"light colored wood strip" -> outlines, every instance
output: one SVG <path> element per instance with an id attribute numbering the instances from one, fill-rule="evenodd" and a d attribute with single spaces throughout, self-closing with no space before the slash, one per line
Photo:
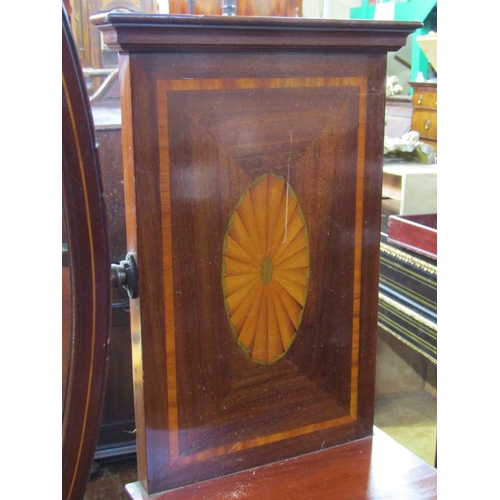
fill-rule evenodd
<path id="1" fill-rule="evenodd" d="M 359 367 L 359 348 L 361 297 L 361 286 L 362 274 L 361 270 L 362 262 L 363 225 L 364 193 L 365 165 L 366 147 L 365 143 L 366 135 L 366 96 L 367 90 L 366 79 L 362 78 L 358 83 L 360 88 L 359 97 L 358 138 L 357 172 L 356 189 L 355 243 L 354 244 L 353 308 L 352 335 L 351 378 L 350 414 L 355 420 L 357 417 L 358 389 Z"/>
<path id="2" fill-rule="evenodd" d="M 297 428 L 282 432 L 243 441 L 221 446 L 180 458 L 176 463 L 177 466 L 186 465 L 195 462 L 208 460 L 217 456 L 224 455 L 280 441 L 330 428 L 348 424 L 354 421 L 351 415 L 347 415 L 333 419 Z"/>
<path id="3" fill-rule="evenodd" d="M 158 87 L 160 91 L 167 90 L 179 91 L 202 90 L 219 90 L 242 89 L 273 88 L 289 88 L 306 87 L 311 88 L 318 87 L 359 86 L 367 79 L 360 77 L 329 77 L 323 78 L 319 77 L 305 78 L 255 78 L 233 79 L 197 79 L 189 80 L 185 79 L 175 80 L 162 80 L 158 82 Z"/>
<path id="4" fill-rule="evenodd" d="M 174 322 L 175 316 L 173 283 L 172 240 L 170 175 L 168 119 L 168 107 L 167 92 L 161 89 L 161 84 L 157 83 L 158 119 L 158 135 L 161 139 L 161 146 L 159 152 L 160 168 L 159 166 L 161 207 L 164 286 L 166 356 L 167 398 L 169 434 L 169 461 L 172 466 L 178 458 L 179 454 L 179 428 L 178 417 L 176 352 L 175 331 Z"/>

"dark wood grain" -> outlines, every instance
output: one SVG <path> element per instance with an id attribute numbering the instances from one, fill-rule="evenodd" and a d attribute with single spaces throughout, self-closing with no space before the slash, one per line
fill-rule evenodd
<path id="1" fill-rule="evenodd" d="M 63 499 L 82 499 L 90 472 L 97 440 L 104 399 L 103 395 L 106 380 L 107 358 L 111 304 L 110 269 L 109 251 L 99 166 L 95 144 L 95 138 L 86 88 L 68 21 L 63 6 L 62 29 L 62 148 L 63 205 L 66 222 L 71 290 L 71 339 L 63 343 L 70 351 L 63 411 L 62 469 Z"/>
<path id="2" fill-rule="evenodd" d="M 205 18 L 174 16 L 109 16 L 95 20 L 111 44 L 120 44 L 124 166 L 128 249 L 137 255 L 141 298 L 132 301 L 131 312 L 139 481 L 150 494 L 330 447 L 371 435 L 373 421 L 380 215 L 385 92 L 386 48 L 403 44 L 415 24 L 290 20 Z M 307 228 L 310 269 L 307 299 L 295 340 L 282 359 L 271 365 L 253 363 L 236 343 L 225 308 L 223 284 L 223 247 L 232 214 L 248 187 L 266 173 L 287 180 L 299 202 Z M 256 217 L 267 216 L 263 207 L 256 207 Z"/>
<path id="3" fill-rule="evenodd" d="M 403 22 L 311 19 L 287 17 L 220 16 L 146 15 L 109 13 L 101 15 L 92 16 L 91 21 L 102 31 L 104 41 L 110 48 L 128 51 L 162 51 L 170 48 L 176 51 L 247 51 L 253 49 L 280 51 L 319 51 L 337 49 L 357 52 L 361 51 L 384 53 L 397 50 L 406 44 L 407 36 L 422 25 L 417 22 Z"/>
<path id="4" fill-rule="evenodd" d="M 194 498 L 202 500 L 212 500 L 234 498 L 257 499 L 268 498 L 272 499 L 315 500 L 335 499 L 352 500 L 388 500 L 392 499 L 419 500 L 431 500 L 437 498 L 437 470 L 398 444 L 381 431 L 376 429 L 373 436 L 329 449 L 204 482 L 154 496 L 148 496 L 138 482 L 127 485 L 127 490 L 132 500 L 190 500 Z"/>

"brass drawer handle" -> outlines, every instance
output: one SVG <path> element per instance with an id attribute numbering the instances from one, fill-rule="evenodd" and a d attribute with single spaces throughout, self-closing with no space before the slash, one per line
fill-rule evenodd
<path id="1" fill-rule="evenodd" d="M 429 119 L 427 119 L 425 123 L 425 130 L 428 130 L 431 124 L 431 120 Z"/>
<path id="2" fill-rule="evenodd" d="M 422 104 L 423 98 L 423 94 L 420 94 L 417 102 L 418 105 Z"/>

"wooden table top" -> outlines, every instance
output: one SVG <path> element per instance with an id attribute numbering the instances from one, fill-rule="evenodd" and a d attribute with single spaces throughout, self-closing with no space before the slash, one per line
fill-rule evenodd
<path id="1" fill-rule="evenodd" d="M 245 499 L 314 500 L 334 499 L 351 500 L 397 500 L 424 500 L 437 498 L 437 470 L 402 446 L 378 429 L 374 427 L 374 436 L 306 455 L 188 486 L 151 496 L 147 495 L 138 482 L 127 485 L 127 490 L 132 500 L 191 500 L 195 498 L 199 500 Z"/>

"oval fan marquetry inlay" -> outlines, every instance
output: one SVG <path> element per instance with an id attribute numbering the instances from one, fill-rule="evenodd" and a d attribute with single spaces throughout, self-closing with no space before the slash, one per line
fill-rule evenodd
<path id="1" fill-rule="evenodd" d="M 301 321 L 307 293 L 309 274 L 309 257 L 307 232 L 303 215 L 298 200 L 289 183 L 282 178 L 273 174 L 265 174 L 257 179 L 244 193 L 233 212 L 224 240 L 222 280 L 226 310 L 233 334 L 241 348 L 254 362 L 268 364 L 275 362 L 285 354 L 295 338 Z"/>

